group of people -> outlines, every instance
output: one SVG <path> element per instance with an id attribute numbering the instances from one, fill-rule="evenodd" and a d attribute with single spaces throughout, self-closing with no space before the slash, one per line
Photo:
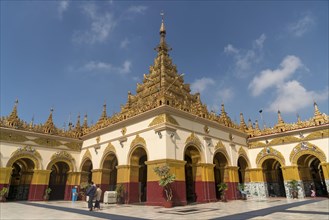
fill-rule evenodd
<path id="1" fill-rule="evenodd" d="M 91 182 L 91 186 L 87 189 L 86 194 L 88 197 L 88 207 L 89 211 L 96 210 L 96 209 L 100 210 L 100 201 L 102 193 L 102 191 L 99 186 Z M 95 204 L 93 207 L 93 202 L 95 199 Z"/>

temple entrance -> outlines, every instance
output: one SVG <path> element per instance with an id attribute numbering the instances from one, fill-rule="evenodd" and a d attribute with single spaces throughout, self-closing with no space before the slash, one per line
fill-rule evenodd
<path id="1" fill-rule="evenodd" d="M 248 164 L 245 158 L 240 156 L 238 160 L 238 169 L 239 167 L 238 171 L 239 181 L 240 184 L 244 184 L 246 181 L 246 169 L 248 168 Z"/>
<path id="2" fill-rule="evenodd" d="M 142 147 L 138 147 L 133 151 L 131 159 L 131 165 L 134 165 L 139 168 L 137 169 L 138 175 L 137 174 L 133 174 L 137 176 L 138 176 L 138 194 L 139 202 L 146 202 L 147 194 L 147 166 L 145 163 L 147 160 L 147 156 L 146 152 Z"/>
<path id="3" fill-rule="evenodd" d="M 217 186 L 218 184 L 226 182 L 224 180 L 224 176 L 225 168 L 228 164 L 228 162 L 224 154 L 220 152 L 217 152 L 214 157 L 213 163 L 215 164 L 214 171 L 215 183 L 215 187 L 216 197 L 219 201 L 220 199 L 220 193 Z"/>
<path id="4" fill-rule="evenodd" d="M 92 172 L 91 172 L 93 168 L 93 167 L 92 163 L 90 159 L 86 159 L 88 160 L 84 161 L 83 165 L 81 169 L 82 173 L 81 178 L 81 182 L 80 180 L 81 184 L 83 182 L 90 183 L 92 180 Z"/>
<path id="5" fill-rule="evenodd" d="M 49 200 L 64 200 L 66 183 L 67 179 L 67 174 L 70 169 L 68 164 L 64 162 L 56 162 L 51 168 L 51 172 L 50 176 L 49 185 L 48 187 L 52 189 L 52 190 L 50 194 Z"/>
<path id="6" fill-rule="evenodd" d="M 116 154 L 111 153 L 105 157 L 103 164 L 103 168 L 104 170 L 108 170 L 109 173 L 106 175 L 106 179 L 102 182 L 104 183 L 108 183 L 108 189 L 106 190 L 113 191 L 114 191 L 116 187 L 117 181 L 117 170 L 116 166 L 118 166 L 118 161 L 116 156 L 114 155 Z"/>
<path id="7" fill-rule="evenodd" d="M 35 165 L 33 161 L 27 158 L 21 158 L 14 162 L 13 166 L 12 167 L 12 171 L 10 185 L 9 189 L 8 200 L 14 200 L 19 201 L 24 200 L 28 200 L 29 192 L 29 190 L 34 170 Z"/>
<path id="8" fill-rule="evenodd" d="M 185 152 L 184 159 L 186 161 L 185 168 L 185 174 L 186 194 L 186 199 L 187 203 L 191 203 L 196 202 L 196 191 L 195 187 L 196 183 L 196 165 L 200 162 L 201 158 L 200 159 L 200 154 L 196 147 L 192 146 L 188 146 Z"/>
<path id="9" fill-rule="evenodd" d="M 283 176 L 282 172 L 281 165 L 277 160 L 273 159 L 266 159 L 262 164 L 264 179 L 267 184 L 268 196 L 271 197 L 286 197 L 286 195 L 284 185 Z"/>
<path id="10" fill-rule="evenodd" d="M 303 183 L 306 197 L 311 195 L 311 189 L 315 189 L 316 195 L 317 196 L 323 196 L 327 197 L 328 195 L 327 188 L 325 182 L 323 171 L 322 169 L 320 160 L 315 156 L 314 155 L 306 154 L 307 155 L 303 155 L 298 159 L 297 163 L 299 168 L 299 174 Z"/>

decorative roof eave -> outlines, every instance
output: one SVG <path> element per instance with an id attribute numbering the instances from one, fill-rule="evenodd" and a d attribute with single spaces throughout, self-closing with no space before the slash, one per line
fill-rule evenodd
<path id="1" fill-rule="evenodd" d="M 0 132 L 8 133 L 12 133 L 17 134 L 24 136 L 31 136 L 35 137 L 51 139 L 59 141 L 72 142 L 82 143 L 82 140 L 70 137 L 58 136 L 60 135 L 47 134 L 31 131 L 21 130 L 12 128 L 0 127 Z"/>
<path id="2" fill-rule="evenodd" d="M 287 130 L 284 132 L 279 132 L 271 134 L 267 134 L 251 137 L 247 140 L 249 140 L 249 143 L 254 142 L 256 142 L 260 140 L 268 139 L 272 139 L 282 137 L 284 137 L 288 135 L 297 135 L 301 132 L 307 132 L 312 133 L 310 132 L 318 131 L 322 130 L 329 129 L 329 123 L 327 124 L 326 124 L 314 126 L 302 128 L 297 129 L 293 130 Z"/>

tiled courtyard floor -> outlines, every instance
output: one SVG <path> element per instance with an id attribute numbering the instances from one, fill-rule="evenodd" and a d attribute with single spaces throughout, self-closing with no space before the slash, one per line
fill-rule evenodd
<path id="1" fill-rule="evenodd" d="M 211 203 L 195 204 L 184 206 L 179 206 L 168 209 L 157 206 L 131 205 L 101 204 L 102 209 L 99 211 L 88 211 L 86 202 L 53 201 L 45 202 L 10 202 L 0 203 L 0 220 L 10 219 L 14 220 L 19 219 L 56 219 L 60 220 L 81 219 L 169 219 L 173 220 L 180 219 L 187 219 L 191 220 L 196 219 L 274 219 L 278 220 L 291 219 L 329 219 L 329 199 L 324 198 L 308 199 L 301 199 L 295 200 L 283 198 L 272 198 L 261 200 L 250 200 L 244 201 L 240 200 L 230 201 L 226 203 L 220 202 Z"/>

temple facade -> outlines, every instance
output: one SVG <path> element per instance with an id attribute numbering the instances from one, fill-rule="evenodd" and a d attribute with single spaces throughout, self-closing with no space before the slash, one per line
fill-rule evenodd
<path id="1" fill-rule="evenodd" d="M 94 125 L 88 126 L 86 115 L 81 123 L 79 115 L 75 125 L 66 130 L 57 128 L 53 122 L 53 110 L 44 124 L 27 123 L 18 117 L 18 101 L 16 102 L 10 115 L 0 119 L 1 142 L 0 163 L 0 189 L 6 186 L 9 190 L 8 200 L 18 201 L 23 200 L 37 201 L 42 200 L 46 188 L 51 188 L 50 200 L 71 200 L 73 187 L 82 185 L 91 180 L 100 186 L 104 192 L 114 190 L 117 184 L 124 185 L 124 203 L 143 203 L 147 205 L 161 205 L 165 200 L 163 189 L 158 183 L 159 178 L 154 171 L 156 166 L 168 165 L 176 178 L 172 184 L 173 192 L 173 201 L 175 205 L 184 205 L 195 202 L 211 202 L 221 199 L 216 186 L 220 183 L 228 184 L 227 199 L 239 199 L 242 185 L 248 197 L 284 197 L 291 198 L 290 180 L 298 181 L 298 198 L 310 197 L 310 187 L 314 188 L 318 196 L 328 196 L 329 184 L 329 117 L 320 111 L 314 102 L 314 114 L 309 120 L 303 121 L 298 117 L 296 124 L 285 123 L 278 111 L 278 123 L 274 127 L 260 129 L 257 120 L 254 125 L 250 120 L 246 123 L 241 112 L 239 125 L 231 120 L 222 103 L 220 115 L 209 111 L 201 101 L 200 94 L 192 94 L 189 85 L 184 82 L 184 74 L 179 74 L 169 55 L 170 48 L 166 42 L 166 29 L 162 20 L 160 31 L 160 42 L 156 49 L 157 55 L 149 69 L 149 73 L 144 75 L 142 83 L 137 85 L 135 94 L 128 92 L 127 103 L 121 106 L 121 111 L 108 117 L 105 104 L 100 118 Z"/>

